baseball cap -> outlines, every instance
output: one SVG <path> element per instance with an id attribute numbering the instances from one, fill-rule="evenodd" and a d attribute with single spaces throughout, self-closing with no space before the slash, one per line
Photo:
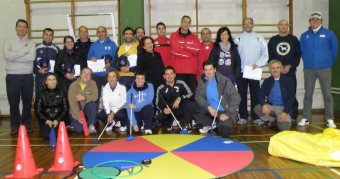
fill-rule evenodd
<path id="1" fill-rule="evenodd" d="M 322 14 L 323 13 L 316 11 L 311 14 L 310 19 L 311 19 L 315 17 L 321 19 L 322 19 Z"/>
<path id="2" fill-rule="evenodd" d="M 123 55 L 119 57 L 117 63 L 117 65 L 121 67 L 126 66 L 130 66 L 130 64 L 128 60 L 127 56 Z"/>

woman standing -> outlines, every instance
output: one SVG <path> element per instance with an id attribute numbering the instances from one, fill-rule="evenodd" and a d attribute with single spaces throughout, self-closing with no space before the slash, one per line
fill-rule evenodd
<path id="1" fill-rule="evenodd" d="M 79 70 L 79 73 L 85 67 L 87 67 L 87 62 L 82 58 L 87 58 L 85 57 L 81 57 L 81 54 L 73 49 L 74 47 L 74 41 L 73 37 L 69 36 L 65 36 L 64 39 L 64 46 L 63 50 L 61 50 L 57 56 L 56 61 L 55 68 L 54 72 L 58 74 L 60 83 L 59 85 L 61 89 L 62 89 L 64 93 L 68 94 L 68 90 L 71 83 L 75 81 L 79 75 L 79 74 L 76 74 L 76 71 Z"/>
<path id="2" fill-rule="evenodd" d="M 121 125 L 120 129 L 122 132 L 127 130 L 126 124 L 127 122 L 126 99 L 126 89 L 124 85 L 122 85 L 118 82 L 120 78 L 119 73 L 116 69 L 110 69 L 107 73 L 105 77 L 108 82 L 103 88 L 102 92 L 103 106 L 104 109 L 100 111 L 98 115 L 98 119 L 102 121 L 105 125 L 107 123 L 111 123 L 112 124 L 107 126 L 106 131 L 112 131 L 112 129 L 115 125 L 115 120 L 120 121 Z"/>
<path id="3" fill-rule="evenodd" d="M 138 56 L 137 63 L 137 71 L 141 71 L 145 72 L 146 76 L 145 77 L 147 82 L 151 83 L 154 87 L 154 92 L 164 81 L 163 77 L 163 73 L 164 65 L 161 56 L 159 53 L 154 51 L 154 40 L 150 37 L 146 36 L 141 39 L 139 47 L 140 46 L 141 51 L 143 52 Z"/>
<path id="4" fill-rule="evenodd" d="M 210 53 L 209 60 L 213 60 L 216 65 L 218 73 L 219 72 L 230 79 L 233 83 L 235 86 L 236 82 L 239 87 L 238 81 L 240 80 L 238 80 L 241 76 L 241 63 L 240 56 L 238 52 L 237 46 L 234 42 L 230 31 L 227 27 L 221 27 L 218 31 L 217 33 L 216 40 L 213 47 L 212 51 Z"/>
<path id="5" fill-rule="evenodd" d="M 60 120 L 64 120 L 69 112 L 69 106 L 66 94 L 61 90 L 57 86 L 57 79 L 54 74 L 50 73 L 45 77 L 43 85 L 44 89 L 37 94 L 34 105 L 35 113 L 37 117 L 39 125 L 40 130 L 43 138 L 45 139 L 49 139 L 49 134 L 52 127 L 58 129 L 58 125 Z"/>

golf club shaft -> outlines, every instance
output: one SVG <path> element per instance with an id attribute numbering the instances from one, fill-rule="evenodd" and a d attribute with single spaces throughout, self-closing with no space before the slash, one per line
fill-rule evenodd
<path id="1" fill-rule="evenodd" d="M 104 131 L 107 127 L 109 123 L 107 123 L 106 126 L 105 126 L 97 140 L 98 140 L 98 142 L 101 137 Z"/>
<path id="2" fill-rule="evenodd" d="M 214 118 L 213 123 L 215 123 L 216 118 L 218 114 L 218 110 L 220 106 L 221 102 L 223 96 L 221 95 L 218 105 L 217 110 L 216 108 L 216 113 L 217 113 Z"/>
<path id="3" fill-rule="evenodd" d="M 159 94 L 159 95 L 165 104 L 168 109 L 169 109 L 171 114 L 176 121 L 181 130 L 182 130 L 182 128 L 180 124 L 173 113 L 172 114 L 172 110 L 170 108 L 161 94 Z"/>

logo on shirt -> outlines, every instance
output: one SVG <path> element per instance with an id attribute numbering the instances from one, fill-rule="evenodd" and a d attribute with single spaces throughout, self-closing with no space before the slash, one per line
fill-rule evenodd
<path id="1" fill-rule="evenodd" d="M 290 51 L 290 47 L 289 43 L 285 42 L 282 42 L 278 44 L 276 48 L 278 54 L 282 56 L 283 56 L 287 55 Z"/>
<path id="2" fill-rule="evenodd" d="M 40 53 L 43 53 L 43 50 L 41 50 Z"/>
<path id="3" fill-rule="evenodd" d="M 105 46 L 105 50 L 110 50 L 112 48 L 109 46 Z"/>

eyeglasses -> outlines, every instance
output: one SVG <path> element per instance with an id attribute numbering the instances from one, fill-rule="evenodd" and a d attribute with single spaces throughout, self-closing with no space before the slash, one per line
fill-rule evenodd
<path id="1" fill-rule="evenodd" d="M 254 23 L 249 22 L 247 23 L 243 23 L 243 25 L 252 25 Z"/>

